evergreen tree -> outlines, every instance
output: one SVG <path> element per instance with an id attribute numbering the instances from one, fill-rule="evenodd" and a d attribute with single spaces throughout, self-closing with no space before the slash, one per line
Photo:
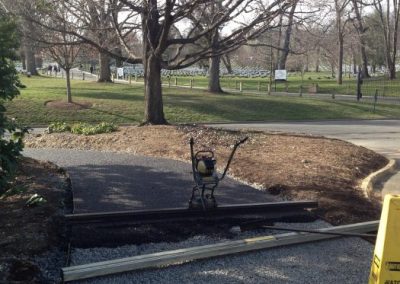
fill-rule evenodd
<path id="1" fill-rule="evenodd" d="M 18 47 L 19 39 L 15 23 L 4 11 L 0 10 L 0 194 L 5 190 L 7 181 L 15 169 L 17 159 L 23 147 L 22 138 L 26 130 L 17 128 L 14 122 L 9 120 L 5 114 L 4 102 L 11 100 L 19 94 L 19 88 L 22 86 L 18 78 L 17 72 L 12 61 L 15 57 L 15 52 Z M 10 136 L 5 137 L 6 132 L 10 134 Z"/>

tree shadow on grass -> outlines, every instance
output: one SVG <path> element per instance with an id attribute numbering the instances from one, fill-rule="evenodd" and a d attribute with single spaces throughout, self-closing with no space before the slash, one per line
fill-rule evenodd
<path id="1" fill-rule="evenodd" d="M 135 101 L 143 101 L 143 96 L 141 96 L 137 94 L 132 93 L 126 94 L 118 93 L 106 91 L 96 90 L 98 92 L 90 91 L 86 91 L 86 89 L 84 90 L 80 90 L 78 94 L 77 92 L 74 97 L 89 98 L 95 99 L 112 100 Z"/>
<path id="2" fill-rule="evenodd" d="M 211 115 L 218 116 L 221 120 L 226 121 L 255 120 L 285 120 L 308 119 L 322 119 L 343 118 L 343 113 L 338 109 L 332 108 L 325 106 L 323 101 L 320 105 L 313 105 L 290 101 L 280 101 L 260 99 L 252 97 L 251 99 L 244 97 L 236 97 L 232 99 L 226 99 L 223 97 L 217 98 L 210 102 L 195 98 L 187 98 L 181 101 L 175 96 L 173 102 L 171 100 L 167 102 L 167 105 L 179 107 L 185 109 L 189 112 L 194 112 L 206 115 Z"/>
<path id="3" fill-rule="evenodd" d="M 99 109 L 99 108 L 92 107 L 91 110 L 92 110 L 99 113 L 111 116 L 112 117 L 116 117 L 121 119 L 125 122 L 129 122 L 138 123 L 140 122 L 140 119 L 136 119 L 132 117 L 130 117 L 113 112 Z"/>

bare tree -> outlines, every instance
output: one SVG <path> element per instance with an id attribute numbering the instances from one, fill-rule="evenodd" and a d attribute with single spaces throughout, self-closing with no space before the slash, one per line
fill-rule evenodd
<path id="1" fill-rule="evenodd" d="M 70 84 L 71 76 L 71 70 L 74 66 L 75 60 L 79 52 L 81 47 L 81 43 L 76 43 L 75 39 L 71 35 L 66 32 L 62 32 L 58 34 L 55 34 L 51 40 L 54 43 L 57 39 L 60 44 L 49 43 L 51 44 L 45 48 L 46 52 L 54 59 L 61 68 L 65 70 L 66 78 L 66 88 L 67 102 L 72 104 L 71 83 Z"/>
<path id="2" fill-rule="evenodd" d="M 139 1 L 121 0 L 115 3 L 124 3 L 130 10 L 140 15 L 143 48 L 142 55 L 135 57 L 127 44 L 123 44 L 131 56 L 131 60 L 141 61 L 144 65 L 145 93 L 145 123 L 161 124 L 166 123 L 163 111 L 163 106 L 161 84 L 161 68 L 170 69 L 180 69 L 191 65 L 202 59 L 221 55 L 236 49 L 248 40 L 256 37 L 267 29 L 269 25 L 275 18 L 286 10 L 293 2 L 289 0 L 278 0 L 272 2 L 264 8 L 259 1 L 246 0 L 226 1 L 223 8 L 208 26 L 201 32 L 195 32 L 198 25 L 194 25 L 173 37 L 170 31 L 188 20 L 193 11 L 205 9 L 212 1 L 199 0 L 193 1 L 180 1 L 166 0 L 163 4 L 155 0 Z M 201 45 L 207 37 L 218 35 L 218 40 L 214 40 L 215 45 Z M 229 30 L 218 33 L 218 29 L 224 26 L 229 26 L 230 22 L 234 27 Z M 173 57 L 165 58 L 164 54 L 169 49 L 174 49 Z M 113 18 L 118 31 L 121 31 L 120 19 Z M 247 21 L 236 24 L 247 15 Z M 120 37 L 121 41 L 124 43 L 124 39 Z M 195 45 L 196 49 L 190 50 Z"/>
<path id="3" fill-rule="evenodd" d="M 298 1 L 299 0 L 295 0 L 292 5 L 288 15 L 288 20 L 287 27 L 285 32 L 285 36 L 283 44 L 278 62 L 277 69 L 286 69 L 286 63 L 290 50 L 290 44 L 292 33 L 294 17 Z"/>
<path id="4" fill-rule="evenodd" d="M 400 0 L 386 0 L 386 6 L 384 6 L 384 0 L 373 0 L 373 4 L 377 13 L 378 13 L 382 30 L 383 30 L 384 46 L 384 52 L 390 80 L 396 78 L 396 67 L 395 69 L 397 54 L 398 30 L 400 11 Z"/>
<path id="5" fill-rule="evenodd" d="M 194 11 L 204 11 L 214 0 L 167 0 L 163 1 L 153 0 L 107 0 L 107 4 L 111 12 L 113 27 L 121 45 L 124 49 L 124 57 L 109 46 L 103 45 L 82 31 L 82 22 L 74 13 L 68 20 L 71 25 L 70 34 L 78 37 L 81 41 L 92 45 L 102 52 L 114 57 L 132 63 L 142 63 L 144 67 L 144 86 L 145 100 L 144 123 L 161 124 L 167 123 L 164 115 L 161 82 L 161 68 L 172 70 L 188 67 L 201 60 L 222 55 L 231 52 L 250 40 L 255 38 L 268 29 L 269 25 L 292 5 L 294 0 L 276 0 L 272 1 L 256 0 L 232 0 L 224 1 L 222 8 L 203 31 L 197 32 L 198 23 L 194 22 L 188 27 L 187 23 L 192 21 L 190 17 Z M 49 1 L 54 4 L 62 5 L 65 9 L 70 10 L 70 3 L 77 3 L 78 0 Z M 137 44 L 132 44 L 132 39 L 136 37 L 141 34 L 141 52 L 137 54 Z M 214 37 L 214 44 L 204 44 L 207 38 Z M 49 28 L 59 32 L 63 28 L 56 25 Z M 46 23 L 38 21 L 36 23 L 44 27 L 49 27 Z M 43 10 L 51 16 L 53 12 L 47 8 Z M 29 14 L 24 16 L 29 18 Z"/>
<path id="6" fill-rule="evenodd" d="M 343 71 L 344 51 L 344 41 L 345 33 L 346 29 L 345 28 L 347 23 L 349 19 L 346 14 L 346 9 L 348 6 L 350 0 L 334 0 L 334 4 L 336 24 L 337 42 L 338 43 L 337 50 L 337 84 L 342 84 L 343 80 Z"/>
<path id="7" fill-rule="evenodd" d="M 71 75 L 70 74 L 71 70 L 74 66 L 75 61 L 82 47 L 82 42 L 78 37 L 74 35 L 76 31 L 74 26 L 69 25 L 69 19 L 74 16 L 68 10 L 64 9 L 63 2 L 70 0 L 58 0 L 55 4 L 46 8 L 50 9 L 55 17 L 51 18 L 43 19 L 40 25 L 36 25 L 37 29 L 42 28 L 41 32 L 37 34 L 36 42 L 40 44 L 47 54 L 54 59 L 61 68 L 65 70 L 66 76 L 66 88 L 67 102 L 72 103 L 71 85 L 70 80 Z M 56 17 L 60 21 L 52 21 Z"/>
<path id="8" fill-rule="evenodd" d="M 362 60 L 362 74 L 364 78 L 370 77 L 368 70 L 368 59 L 367 55 L 366 46 L 365 35 L 366 29 L 364 26 L 361 11 L 363 2 L 356 0 L 351 0 L 355 16 L 354 26 L 357 32 L 358 37 L 360 45 L 360 49 Z"/>

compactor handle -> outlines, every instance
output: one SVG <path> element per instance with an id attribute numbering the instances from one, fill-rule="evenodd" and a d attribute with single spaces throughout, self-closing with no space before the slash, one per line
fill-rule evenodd
<path id="1" fill-rule="evenodd" d="M 248 136 L 243 139 L 237 142 L 236 145 L 239 146 L 239 145 L 244 143 L 250 138 Z"/>
<path id="2" fill-rule="evenodd" d="M 249 137 L 245 137 L 245 138 L 236 142 L 231 153 L 226 166 L 224 171 L 220 179 L 220 180 L 224 179 L 225 176 L 228 170 L 235 153 L 239 145 L 240 145 L 244 143 L 248 140 Z"/>

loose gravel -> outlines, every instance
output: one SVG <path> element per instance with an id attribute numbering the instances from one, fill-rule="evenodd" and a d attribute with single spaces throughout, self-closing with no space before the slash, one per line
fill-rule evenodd
<path id="1" fill-rule="evenodd" d="M 350 237 L 278 248 L 190 262 L 181 265 L 177 265 L 156 269 L 151 269 L 108 276 L 80 281 L 75 283 L 216 283 L 220 284 L 227 283 L 310 283 L 366 283 L 368 278 L 370 263 L 374 247 L 369 243 L 359 238 Z M 123 246 L 116 248 L 105 248 L 73 249 L 71 257 L 71 265 L 76 265 L 158 252 L 222 242 L 228 240 L 201 235 L 176 243 L 160 243 Z M 313 229 L 330 226 L 322 220 L 310 223 L 278 224 L 276 225 L 296 228 Z M 258 230 L 244 233 L 237 232 L 236 236 L 229 240 L 235 240 L 271 234 L 278 234 L 282 232 L 266 230 Z"/>

